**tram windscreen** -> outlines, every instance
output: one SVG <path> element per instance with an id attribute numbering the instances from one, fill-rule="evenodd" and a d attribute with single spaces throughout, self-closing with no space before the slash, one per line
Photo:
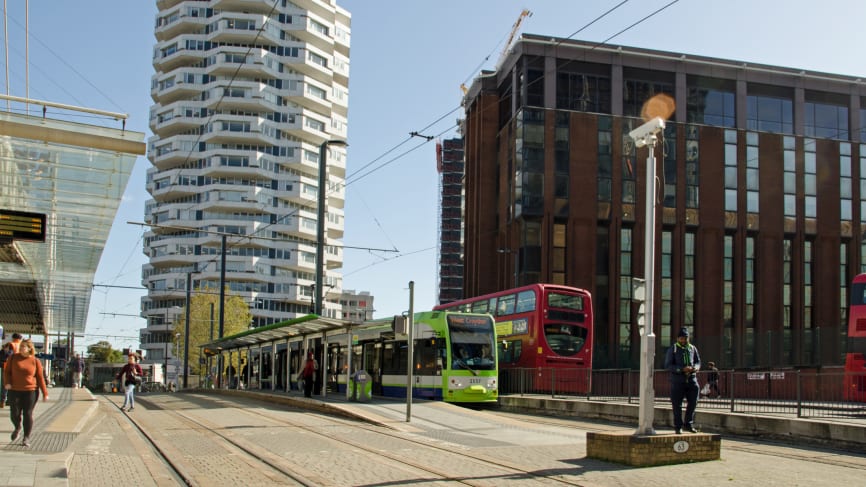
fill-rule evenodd
<path id="1" fill-rule="evenodd" d="M 494 321 L 488 316 L 469 316 L 448 314 L 447 320 L 449 329 L 451 348 L 451 368 L 457 370 L 461 369 L 473 371 L 480 370 L 494 370 L 496 366 L 494 351 Z"/>

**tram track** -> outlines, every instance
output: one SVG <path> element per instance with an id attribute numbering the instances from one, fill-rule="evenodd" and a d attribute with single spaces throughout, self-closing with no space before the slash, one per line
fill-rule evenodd
<path id="1" fill-rule="evenodd" d="M 270 424 L 260 427 L 300 431 L 334 444 L 335 448 L 351 449 L 354 455 L 362 455 L 364 461 L 375 462 L 383 468 L 399 469 L 415 481 L 436 482 L 444 481 L 460 485 L 479 486 L 501 485 L 509 480 L 522 482 L 531 481 L 540 485 L 582 485 L 565 478 L 537 473 L 538 469 L 492 457 L 461 445 L 422 437 L 348 419 L 316 414 L 316 424 L 312 425 L 286 418 L 284 412 L 273 412 L 257 408 L 253 411 L 234 404 L 228 405 L 208 396 L 194 396 L 196 401 L 205 401 L 233 408 L 232 414 L 250 419 L 238 422 L 253 425 L 265 422 Z M 237 434 L 238 428 L 227 427 L 201 417 L 196 417 L 182 410 L 176 410 L 153 401 L 152 405 L 171 415 L 179 423 L 178 427 L 221 442 L 223 446 L 233 448 L 236 454 L 260 463 L 275 474 L 299 485 L 341 485 L 316 472 L 308 470 L 289 459 Z M 174 447 L 159 444 L 172 437 L 157 438 L 147 432 L 148 426 L 140 425 L 134 413 L 127 416 L 187 485 L 202 485 L 183 463 L 175 458 L 178 453 Z M 370 441 L 355 439 L 363 433 Z M 389 448 L 375 447 L 384 443 L 390 444 Z M 150 400 L 139 401 L 151 405 Z"/>
<path id="2" fill-rule="evenodd" d="M 209 481 L 201 481 L 195 473 L 191 472 L 174 447 L 157 437 L 151 432 L 153 428 L 145 425 L 139 414 L 133 413 L 124 415 L 128 421 L 158 455 L 160 459 L 177 479 L 185 485 L 192 487 L 202 485 L 214 485 Z M 264 467 L 272 470 L 287 480 L 295 482 L 291 485 L 298 485 L 311 487 L 321 485 L 320 483 L 287 470 L 283 467 L 258 456 L 255 452 L 238 444 L 216 430 L 208 430 L 198 427 L 189 428 L 205 436 L 217 437 L 243 453 L 247 462 L 259 463 Z M 170 413 L 190 424 L 200 426 L 196 421 L 186 418 L 182 415 L 170 410 L 165 410 Z M 278 482 L 277 485 L 290 485 L 286 482 Z M 139 403 L 147 403 L 139 398 Z M 170 435 L 166 435 L 166 439 L 170 440 Z"/>
<path id="3" fill-rule="evenodd" d="M 453 444 L 445 445 L 431 444 L 427 438 L 414 438 L 410 435 L 355 421 L 339 418 L 329 418 L 332 422 L 345 426 L 349 426 L 383 436 L 410 443 L 419 447 L 430 449 L 450 455 L 458 456 L 463 460 L 468 458 L 478 462 L 488 467 L 492 466 L 509 471 L 510 476 L 515 474 L 539 480 L 551 481 L 557 484 L 578 486 L 582 484 L 559 478 L 539 475 L 523 466 L 485 455 L 469 449 L 462 450 L 458 453 L 454 451 Z M 486 483 L 478 484 L 456 477 L 449 473 L 433 469 L 426 465 L 411 461 L 404 456 L 396 455 L 377 449 L 373 449 L 362 443 L 340 438 L 339 441 L 350 444 L 354 447 L 381 456 L 385 456 L 393 460 L 410 465 L 448 480 L 462 483 L 466 485 L 490 485 Z M 265 417 L 273 421 L 292 425 L 310 432 L 331 438 L 334 437 L 325 434 L 313 427 L 309 427 L 297 424 L 266 414 L 257 413 L 257 415 Z"/>

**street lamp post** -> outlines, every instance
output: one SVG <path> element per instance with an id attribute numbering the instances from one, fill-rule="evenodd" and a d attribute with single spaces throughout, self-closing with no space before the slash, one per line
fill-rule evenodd
<path id="1" fill-rule="evenodd" d="M 327 176 L 327 149 L 329 145 L 347 146 L 346 141 L 340 140 L 327 140 L 320 145 L 319 158 L 318 189 L 317 224 L 316 261 L 315 304 L 315 313 L 321 317 L 323 310 L 324 251 L 325 229 L 325 211 Z"/>
<path id="2" fill-rule="evenodd" d="M 180 360 L 179 359 L 179 351 L 180 337 L 181 333 L 176 333 L 175 336 L 176 337 L 175 344 L 175 363 L 179 365 Z"/>
<path id="3" fill-rule="evenodd" d="M 191 282 L 192 272 L 187 272 L 186 279 L 185 321 L 184 334 L 184 347 L 183 378 L 183 388 L 187 390 L 188 384 L 188 373 L 189 341 L 191 310 Z"/>
<path id="4" fill-rule="evenodd" d="M 168 309 L 166 309 L 164 313 L 164 319 L 163 324 L 166 329 L 163 334 L 164 346 L 164 363 L 163 374 L 164 378 L 163 382 L 167 389 L 168 383 L 168 371 L 167 367 L 168 363 L 168 345 L 170 338 L 170 333 L 168 329 Z"/>
<path id="5" fill-rule="evenodd" d="M 665 128 L 665 121 L 660 117 L 655 117 L 630 132 L 629 136 L 634 140 L 636 147 L 648 146 L 646 173 L 645 244 L 644 275 L 645 279 L 644 326 L 641 332 L 641 351 L 639 393 L 639 421 L 637 435 L 652 435 L 656 433 L 653 427 L 654 406 L 653 363 L 655 352 L 655 337 L 653 329 L 655 244 L 656 174 L 654 151 L 657 140 L 657 133 Z"/>

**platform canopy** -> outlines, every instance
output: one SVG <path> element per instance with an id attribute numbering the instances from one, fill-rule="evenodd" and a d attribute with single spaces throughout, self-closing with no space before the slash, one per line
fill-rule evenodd
<path id="1" fill-rule="evenodd" d="M 266 343 L 310 335 L 323 335 L 333 332 L 345 333 L 348 328 L 360 326 L 357 322 L 321 317 L 314 313 L 294 319 L 285 321 L 262 327 L 255 328 L 202 345 L 203 349 L 208 349 L 214 352 L 244 348 Z"/>
<path id="2" fill-rule="evenodd" d="M 91 296 L 93 279 L 123 194 L 137 157 L 146 153 L 143 133 L 0 111 L 0 215 L 44 215 L 44 242 L 28 234 L 0 230 L 0 324 L 7 333 L 46 334 L 84 333 Z"/>

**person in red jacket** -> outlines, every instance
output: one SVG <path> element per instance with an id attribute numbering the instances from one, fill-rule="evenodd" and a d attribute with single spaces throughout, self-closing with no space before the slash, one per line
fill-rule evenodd
<path id="1" fill-rule="evenodd" d="M 305 397 L 312 397 L 312 392 L 315 380 L 315 376 L 318 365 L 314 357 L 313 352 L 309 352 L 304 366 L 299 375 L 303 381 L 304 393 Z"/>
<path id="2" fill-rule="evenodd" d="M 38 399 L 39 390 L 41 389 L 44 401 L 48 401 L 48 392 L 43 373 L 42 363 L 35 357 L 35 347 L 30 339 L 21 341 L 17 353 L 8 359 L 3 370 L 4 380 L 4 387 L 8 392 L 8 399 L 10 407 L 10 418 L 14 428 L 10 438 L 12 442 L 17 440 L 21 432 L 23 421 L 23 446 L 30 447 L 30 436 L 33 425 L 33 412 Z"/>

